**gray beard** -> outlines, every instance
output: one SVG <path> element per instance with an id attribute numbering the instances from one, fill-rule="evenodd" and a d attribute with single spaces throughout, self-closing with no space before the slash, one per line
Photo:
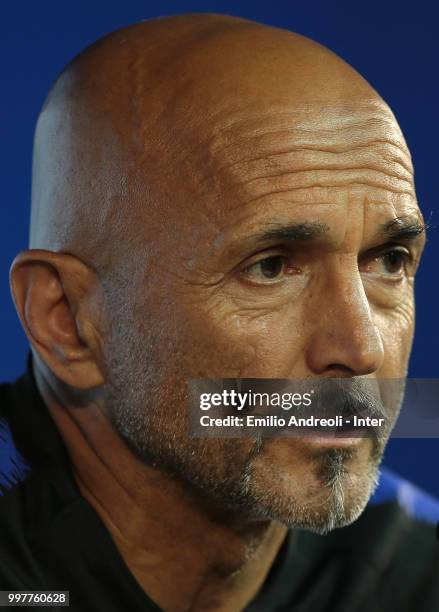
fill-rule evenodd
<path id="1" fill-rule="evenodd" d="M 135 457 L 145 464 L 153 467 L 184 483 L 197 499 L 241 515 L 251 520 L 275 520 L 292 527 L 297 527 L 320 533 L 324 533 L 350 523 L 357 518 L 364 508 L 377 483 L 379 466 L 386 443 L 381 439 L 373 440 L 374 444 L 361 485 L 350 500 L 349 508 L 345 502 L 345 492 L 350 485 L 346 463 L 356 451 L 348 449 L 328 449 L 319 453 L 312 465 L 320 483 L 317 505 L 301 503 L 291 495 L 283 496 L 272 490 L 257 486 L 254 470 L 254 461 L 261 455 L 268 440 L 256 438 L 245 456 L 239 453 L 239 441 L 232 439 L 213 440 L 190 438 L 184 431 L 186 398 L 184 389 L 170 391 L 169 381 L 155 356 L 160 352 L 155 350 L 153 335 L 133 329 L 128 305 L 125 301 L 119 313 L 125 312 L 107 345 L 106 361 L 111 383 L 106 386 L 104 404 L 108 417 Z M 273 471 L 273 483 L 283 477 L 278 471 Z M 215 465 L 218 457 L 224 462 L 223 467 Z"/>

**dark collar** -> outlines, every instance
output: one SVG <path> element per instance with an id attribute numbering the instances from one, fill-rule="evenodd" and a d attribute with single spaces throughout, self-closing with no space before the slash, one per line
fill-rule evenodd
<path id="1" fill-rule="evenodd" d="M 9 387 L 9 397 L 5 407 L 5 415 L 12 431 L 15 445 L 23 456 L 30 464 L 32 468 L 56 466 L 60 468 L 69 469 L 70 463 L 68 454 L 61 436 L 38 390 L 33 369 L 32 356 L 30 353 L 27 360 L 27 371 L 14 384 Z"/>

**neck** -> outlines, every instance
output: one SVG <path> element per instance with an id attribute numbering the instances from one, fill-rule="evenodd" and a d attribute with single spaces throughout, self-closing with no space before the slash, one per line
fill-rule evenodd
<path id="1" fill-rule="evenodd" d="M 259 591 L 286 535 L 286 528 L 277 522 L 247 520 L 235 512 L 221 508 L 215 503 L 209 503 L 204 496 L 165 471 L 142 463 L 134 456 L 114 429 L 97 402 L 79 408 L 62 401 L 42 377 L 36 374 L 38 386 L 63 439 L 71 459 L 74 476 L 83 497 L 92 505 L 109 532 L 127 566 L 145 592 L 160 607 L 171 612 L 196 611 L 236 612 L 243 609 Z"/>

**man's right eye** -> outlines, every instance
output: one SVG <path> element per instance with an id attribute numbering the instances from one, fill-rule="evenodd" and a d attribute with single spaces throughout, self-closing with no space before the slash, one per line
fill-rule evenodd
<path id="1" fill-rule="evenodd" d="M 284 255 L 275 255 L 263 258 L 246 267 L 243 271 L 244 276 L 250 281 L 254 283 L 265 284 L 275 283 L 281 281 L 287 274 L 298 273 L 299 271 L 294 267 L 289 265 L 288 258 Z"/>

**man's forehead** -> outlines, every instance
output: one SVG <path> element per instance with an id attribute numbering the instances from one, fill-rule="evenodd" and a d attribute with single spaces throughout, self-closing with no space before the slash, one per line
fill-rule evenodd
<path id="1" fill-rule="evenodd" d="M 325 203 L 330 207 L 330 214 L 334 215 L 334 205 L 374 204 L 397 209 L 400 215 L 405 207 L 416 207 L 413 173 L 410 155 L 398 125 L 391 112 L 384 103 L 373 100 L 354 104 L 332 105 L 324 108 L 320 105 L 295 108 L 294 103 L 257 109 L 255 105 L 239 113 L 234 112 L 207 136 L 200 138 L 194 157 L 199 163 L 192 170 L 192 176 L 196 175 L 195 188 L 189 207 L 202 207 L 211 219 L 220 218 L 223 226 L 235 223 L 241 217 L 258 215 L 260 211 L 276 214 L 286 208 L 293 214 L 301 204 L 318 204 L 321 212 Z M 311 207 L 307 214 L 314 212 Z"/>
<path id="2" fill-rule="evenodd" d="M 269 104 L 268 99 L 264 109 L 244 108 L 239 112 L 231 112 L 229 117 L 216 125 L 205 127 L 206 135 L 199 138 L 206 154 L 204 171 L 220 172 L 238 182 L 270 175 L 265 170 L 278 170 L 278 174 L 321 169 L 347 170 L 351 168 L 376 170 L 412 184 L 413 169 L 410 155 L 403 136 L 393 115 L 384 103 L 372 100 L 352 105 L 340 104 L 323 107 L 320 103 L 297 108 L 293 99 L 288 105 L 274 102 Z M 407 187 L 401 186 L 401 190 L 406 191 Z"/>
<path id="3" fill-rule="evenodd" d="M 229 249 L 239 249 L 259 234 L 265 234 L 272 226 L 287 227 L 293 224 L 321 224 L 329 229 L 323 239 L 340 244 L 345 237 L 355 239 L 354 229 L 361 225 L 361 240 L 368 240 L 394 219 L 407 218 L 407 223 L 423 223 L 416 199 L 410 154 L 394 116 L 383 102 L 373 99 L 325 106 L 319 104 L 298 108 L 293 104 L 252 104 L 238 112 L 234 109 L 228 115 L 224 112 L 215 125 L 205 124 L 193 149 L 187 156 L 188 164 L 198 161 L 191 169 L 192 182 L 185 185 L 185 205 L 174 212 L 182 222 L 180 236 L 188 238 L 186 249 L 192 252 L 197 245 L 208 244 L 211 255 Z"/>

